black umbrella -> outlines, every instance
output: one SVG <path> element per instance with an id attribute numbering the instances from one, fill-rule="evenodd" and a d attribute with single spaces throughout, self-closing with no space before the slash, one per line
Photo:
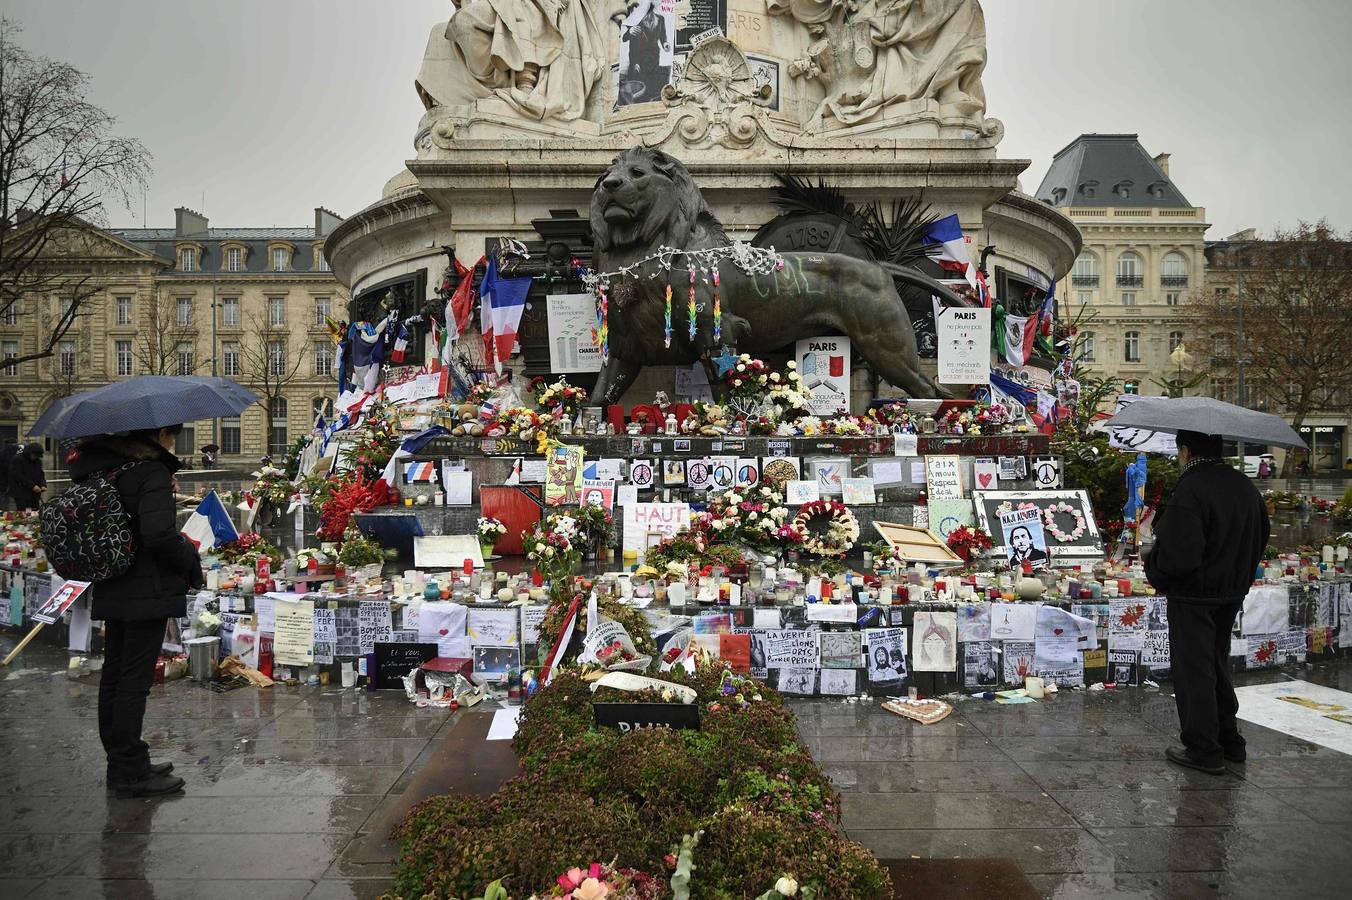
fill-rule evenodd
<path id="1" fill-rule="evenodd" d="M 235 382 L 220 377 L 146 375 L 129 379 L 60 399 L 45 411 L 29 432 L 30 436 L 40 435 L 60 439 L 80 438 L 93 435 L 159 428 L 204 419 L 237 415 L 258 401 L 258 397 Z"/>

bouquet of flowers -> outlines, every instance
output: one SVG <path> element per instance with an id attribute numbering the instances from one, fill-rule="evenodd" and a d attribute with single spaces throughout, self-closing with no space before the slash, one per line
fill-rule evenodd
<path id="1" fill-rule="evenodd" d="M 538 405 L 540 409 L 554 416 L 565 416 L 571 419 L 576 417 L 586 401 L 586 391 L 580 387 L 571 385 L 563 378 L 551 384 L 546 384 L 544 378 L 537 378 L 531 384 Z"/>
<path id="2" fill-rule="evenodd" d="M 740 543 L 761 551 L 774 549 L 779 541 L 778 533 L 788 517 L 788 510 L 783 504 L 783 495 L 769 486 L 758 486 L 737 490 L 731 490 L 710 499 L 707 510 L 700 519 L 702 527 L 706 526 L 712 542 Z"/>
<path id="3" fill-rule="evenodd" d="M 342 540 L 354 515 L 370 511 L 378 506 L 393 502 L 398 499 L 397 493 L 382 479 L 373 476 L 369 481 L 361 475 L 356 475 L 343 482 L 319 508 L 320 523 L 316 534 L 322 540 L 337 542 Z"/>
<path id="4" fill-rule="evenodd" d="M 499 520 L 493 517 L 481 517 L 477 520 L 477 532 L 480 543 L 491 546 L 495 544 L 500 537 L 506 533 L 506 526 Z"/>
<path id="5" fill-rule="evenodd" d="M 286 506 L 291 496 L 293 488 L 290 480 L 282 469 L 271 465 L 265 465 L 256 474 L 256 481 L 251 491 L 252 495 L 259 501 L 267 501 L 276 506 Z"/>
<path id="6" fill-rule="evenodd" d="M 217 549 L 218 555 L 227 563 L 253 566 L 261 556 L 267 556 L 274 561 L 280 561 L 281 551 L 256 532 L 247 532 L 240 534 L 237 540 L 220 545 Z"/>
<path id="7" fill-rule="evenodd" d="M 575 867 L 557 878 L 556 883 L 544 897 L 571 900 L 652 900 L 667 893 L 666 886 L 652 876 L 634 869 L 618 867 L 613 862 L 608 865 L 593 862 L 586 870 Z"/>
<path id="8" fill-rule="evenodd" d="M 593 547 L 600 547 L 614 539 L 614 520 L 611 512 L 601 506 L 593 504 L 586 504 L 570 515 L 577 519 L 579 526 L 587 544 Z"/>
<path id="9" fill-rule="evenodd" d="M 786 363 L 785 372 L 771 371 L 768 376 L 769 388 L 768 398 L 773 410 L 773 418 L 777 421 L 789 420 L 810 413 L 809 401 L 812 397 L 812 392 L 806 385 L 796 367 L 796 362 L 791 360 Z"/>
<path id="10" fill-rule="evenodd" d="M 953 552 L 966 561 L 970 561 L 974 552 L 979 552 L 993 548 L 993 540 L 983 529 L 962 525 L 950 532 L 947 541 L 947 545 Z"/>
<path id="11" fill-rule="evenodd" d="M 522 533 L 522 542 L 528 559 L 541 576 L 548 580 L 556 591 L 574 574 L 581 561 L 583 536 L 577 519 L 570 515 L 554 514 Z"/>
<path id="12" fill-rule="evenodd" d="M 674 564 L 681 573 L 692 563 L 698 566 L 719 565 L 728 568 L 741 561 L 740 548 L 726 544 L 711 544 L 707 528 L 693 527 L 661 542 L 647 551 L 645 559 L 647 563 L 657 569 L 659 573 L 666 574 Z"/>

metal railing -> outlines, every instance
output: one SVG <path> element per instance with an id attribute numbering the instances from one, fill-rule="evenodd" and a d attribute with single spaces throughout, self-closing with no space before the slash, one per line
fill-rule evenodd
<path id="1" fill-rule="evenodd" d="M 1116 278 L 1116 284 L 1120 287 L 1143 287 L 1144 277 L 1137 275 L 1123 275 L 1119 274 Z"/>

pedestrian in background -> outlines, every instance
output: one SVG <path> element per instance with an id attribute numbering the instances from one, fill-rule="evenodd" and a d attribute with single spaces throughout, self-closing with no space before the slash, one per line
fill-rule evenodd
<path id="1" fill-rule="evenodd" d="M 1221 437 L 1179 430 L 1177 440 L 1182 473 L 1155 528 L 1155 542 L 1144 558 L 1148 580 L 1167 600 L 1171 672 L 1183 746 L 1165 750 L 1170 762 L 1212 774 L 1225 774 L 1224 761 L 1244 762 L 1247 750 L 1237 724 L 1238 701 L 1231 681 L 1229 659 L 1232 628 L 1268 542 L 1271 527 L 1262 495 L 1244 474 L 1223 463 Z"/>
<path id="2" fill-rule="evenodd" d="M 10 462 L 8 477 L 8 493 L 17 510 L 34 510 L 40 505 L 43 493 L 47 487 L 43 465 L 44 450 L 39 443 L 30 443 L 23 446 Z"/>
<path id="3" fill-rule="evenodd" d="M 71 479 L 78 484 L 96 476 L 109 475 L 121 498 L 136 545 L 131 567 L 121 575 L 94 583 L 91 618 L 105 621 L 105 656 L 99 691 L 99 734 L 106 752 L 108 787 L 120 798 L 155 796 L 181 791 L 184 780 L 172 775 L 172 763 L 153 764 L 141 735 L 145 709 L 168 619 L 186 615 L 186 593 L 204 585 L 198 549 L 179 532 L 172 477 L 182 466 L 172 452 L 181 424 L 122 436 L 100 436 L 85 441 L 70 454 Z"/>
<path id="4" fill-rule="evenodd" d="M 4 445 L 0 450 L 0 509 L 7 510 L 11 508 L 11 499 L 9 495 L 9 478 L 10 468 L 13 460 L 20 450 L 20 446 L 16 440 L 11 439 L 6 441 Z"/>

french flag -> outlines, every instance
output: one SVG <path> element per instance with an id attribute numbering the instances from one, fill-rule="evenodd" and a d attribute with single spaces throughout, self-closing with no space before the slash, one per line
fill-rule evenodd
<path id="1" fill-rule="evenodd" d="M 201 502 L 182 528 L 182 534 L 201 551 L 209 550 L 217 546 L 238 540 L 239 534 L 219 495 L 213 489 Z"/>
<path id="2" fill-rule="evenodd" d="M 400 364 L 404 362 L 409 341 L 409 332 L 407 326 L 401 324 L 391 352 L 390 361 L 396 364 Z"/>
<path id="3" fill-rule="evenodd" d="M 382 475 L 382 479 L 391 487 L 395 487 L 399 461 L 404 460 L 416 453 L 436 437 L 450 435 L 450 431 L 441 425 L 434 425 L 424 431 L 405 439 L 391 457 Z"/>
<path id="4" fill-rule="evenodd" d="M 974 265 L 972 266 L 966 240 L 957 215 L 953 214 L 937 221 L 929 226 L 922 238 L 922 243 L 933 248 L 930 255 L 944 271 L 966 280 L 970 288 L 975 292 L 980 291 Z"/>
<path id="5" fill-rule="evenodd" d="M 435 479 L 436 464 L 432 462 L 417 462 L 407 464 L 405 468 L 405 483 L 432 483 Z"/>
<path id="6" fill-rule="evenodd" d="M 481 332 L 484 338 L 486 351 L 493 356 L 497 373 L 503 372 L 503 362 L 510 357 L 517 338 L 517 332 L 532 278 L 500 278 L 498 273 L 496 256 L 490 256 L 480 287 Z"/>

